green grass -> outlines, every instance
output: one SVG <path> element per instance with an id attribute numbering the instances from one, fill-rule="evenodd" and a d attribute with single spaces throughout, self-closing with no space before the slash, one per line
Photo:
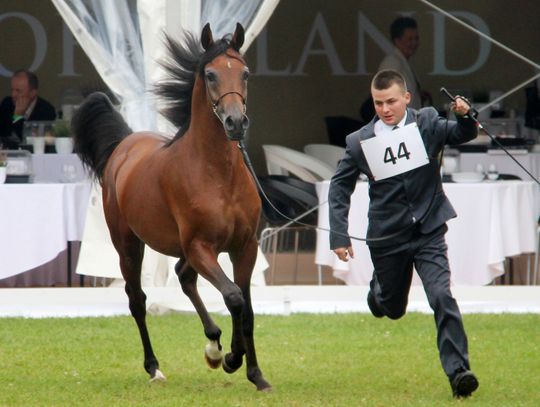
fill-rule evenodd
<path id="1" fill-rule="evenodd" d="M 203 360 L 203 351 L 206 341 L 197 315 L 173 314 L 148 318 L 150 332 L 161 369 L 168 379 L 167 383 L 150 385 L 143 367 L 142 348 L 134 322 L 130 317 L 57 319 L 0 318 L 0 406 L 325 406 L 450 406 L 466 404 L 472 406 L 540 406 L 540 315 L 464 315 L 464 321 L 469 337 L 471 364 L 480 381 L 480 388 L 470 400 L 452 400 L 449 384 L 440 366 L 435 341 L 433 316 L 413 313 L 398 321 L 379 320 L 365 314 L 256 316 L 256 340 L 259 362 L 266 378 L 275 387 L 271 393 L 261 393 L 246 379 L 244 366 L 234 375 L 208 369 Z M 229 317 L 214 316 L 223 331 L 223 346 L 229 348 L 231 327 Z"/>

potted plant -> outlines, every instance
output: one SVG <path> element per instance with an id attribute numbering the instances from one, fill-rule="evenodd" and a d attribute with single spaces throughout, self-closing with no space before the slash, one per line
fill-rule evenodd
<path id="1" fill-rule="evenodd" d="M 70 123 L 66 120 L 56 120 L 54 125 L 55 143 L 56 152 L 60 154 L 68 154 L 72 153 L 73 149 L 73 141 L 71 137 L 70 130 Z"/>
<path id="2" fill-rule="evenodd" d="M 8 165 L 7 154 L 4 152 L 0 151 L 0 184 L 4 183 L 6 179 L 7 175 L 7 163 Z"/>

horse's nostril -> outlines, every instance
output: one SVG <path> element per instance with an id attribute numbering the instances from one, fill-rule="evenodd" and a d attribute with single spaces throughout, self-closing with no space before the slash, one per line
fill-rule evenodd
<path id="1" fill-rule="evenodd" d="M 247 130 L 249 126 L 250 122 L 249 124 L 249 118 L 245 115 L 244 114 L 242 121 L 242 128 L 245 130 Z"/>
<path id="2" fill-rule="evenodd" d="M 228 116 L 225 120 L 224 124 L 226 129 L 226 130 L 230 131 L 234 129 L 235 128 L 234 121 L 231 116 Z"/>

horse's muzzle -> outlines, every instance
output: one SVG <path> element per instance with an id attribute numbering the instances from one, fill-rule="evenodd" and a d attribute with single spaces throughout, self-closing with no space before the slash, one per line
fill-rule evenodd
<path id="1" fill-rule="evenodd" d="M 249 126 L 249 118 L 244 113 L 239 117 L 233 118 L 232 116 L 228 116 L 223 123 L 226 134 L 229 140 L 236 141 L 240 141 L 244 140 L 246 131 Z"/>

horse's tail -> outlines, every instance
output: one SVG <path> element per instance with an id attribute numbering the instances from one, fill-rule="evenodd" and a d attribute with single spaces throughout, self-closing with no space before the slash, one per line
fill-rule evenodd
<path id="1" fill-rule="evenodd" d="M 74 149 L 77 154 L 85 166 L 91 170 L 96 178 L 101 182 L 106 164 L 113 151 L 122 140 L 128 135 L 132 133 L 132 131 L 120 114 L 115 109 L 108 97 L 104 93 L 96 92 L 88 96 L 76 112 L 72 120 L 72 130 L 74 137 Z"/>

